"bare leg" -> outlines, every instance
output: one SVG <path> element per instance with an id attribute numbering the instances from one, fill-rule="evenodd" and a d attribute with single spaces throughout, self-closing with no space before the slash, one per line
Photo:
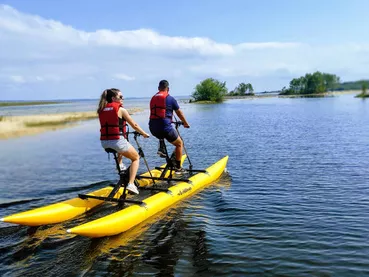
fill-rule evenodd
<path id="1" fill-rule="evenodd" d="M 118 153 L 118 158 L 117 156 L 118 162 L 120 165 L 122 162 L 123 154 L 122 153 Z"/>
<path id="2" fill-rule="evenodd" d="M 139 156 L 136 150 L 131 146 L 130 146 L 128 150 L 128 151 L 121 153 L 123 156 L 131 160 L 130 174 L 129 183 L 134 184 L 134 180 L 135 180 L 139 165 Z"/>
<path id="3" fill-rule="evenodd" d="M 176 160 L 179 161 L 181 161 L 182 155 L 182 150 L 183 144 L 182 140 L 178 135 L 178 137 L 175 141 L 171 142 L 175 147 Z"/>

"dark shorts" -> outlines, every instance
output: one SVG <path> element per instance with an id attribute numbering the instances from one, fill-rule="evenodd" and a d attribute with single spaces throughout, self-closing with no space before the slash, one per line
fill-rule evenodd
<path id="1" fill-rule="evenodd" d="M 165 139 L 169 142 L 173 142 L 174 141 L 178 138 L 178 134 L 176 130 L 175 129 L 171 127 L 171 128 L 162 129 L 156 128 L 152 126 L 149 126 L 150 131 L 152 134 L 153 135 L 159 139 Z"/>

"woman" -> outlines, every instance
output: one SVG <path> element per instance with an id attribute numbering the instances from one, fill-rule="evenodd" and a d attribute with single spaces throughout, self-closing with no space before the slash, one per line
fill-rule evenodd
<path id="1" fill-rule="evenodd" d="M 130 116 L 126 109 L 124 109 L 121 102 L 123 98 L 121 91 L 112 87 L 111 89 L 107 89 L 102 93 L 97 111 L 99 118 L 101 129 L 100 128 L 101 137 L 100 135 L 101 144 L 104 149 L 111 148 L 117 151 L 118 155 L 118 159 L 121 169 L 125 166 L 121 162 L 123 156 L 131 160 L 130 175 L 129 182 L 127 186 L 128 190 L 136 194 L 139 193 L 137 188 L 134 184 L 139 165 L 139 155 L 132 145 L 127 141 L 125 132 L 126 122 L 130 125 L 145 138 L 149 138 L 149 134 L 142 130 L 136 122 Z"/>

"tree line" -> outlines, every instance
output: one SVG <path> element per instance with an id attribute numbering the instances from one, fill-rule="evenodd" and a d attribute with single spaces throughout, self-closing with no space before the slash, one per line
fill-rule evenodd
<path id="1" fill-rule="evenodd" d="M 344 82 L 339 84 L 339 86 L 337 88 L 338 91 L 343 90 L 360 90 L 364 87 L 362 86 L 366 87 L 368 86 L 369 80 L 357 80 L 359 81 Z"/>
<path id="2" fill-rule="evenodd" d="M 308 94 L 321 93 L 329 91 L 332 91 L 336 89 L 340 83 L 340 78 L 333 74 L 324 73 L 317 71 L 313 73 L 308 73 L 301 77 L 292 79 L 289 84 L 289 88 L 284 87 L 280 94 L 283 95 L 289 95 Z"/>
<path id="3" fill-rule="evenodd" d="M 359 84 L 365 94 L 362 95 L 367 95 L 366 91 L 368 86 L 368 81 L 364 80 L 354 82 L 340 83 L 340 79 L 337 75 L 317 71 L 313 73 L 307 73 L 303 76 L 291 80 L 288 88 L 284 87 L 279 94 L 282 95 L 305 95 L 321 93 L 336 90 L 344 90 L 355 87 L 356 89 Z M 222 82 L 213 78 L 207 78 L 196 85 L 195 89 L 191 96 L 193 97 L 195 101 L 201 101 L 222 102 L 225 96 L 255 96 L 253 87 L 251 83 L 239 83 L 233 90 L 229 91 L 226 86 L 226 82 Z"/>

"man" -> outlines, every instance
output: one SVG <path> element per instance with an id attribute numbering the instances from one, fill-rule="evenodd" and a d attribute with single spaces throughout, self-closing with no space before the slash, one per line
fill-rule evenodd
<path id="1" fill-rule="evenodd" d="M 169 142 L 175 146 L 175 158 L 176 156 L 175 173 L 178 174 L 182 174 L 186 171 L 181 167 L 181 162 L 183 142 L 179 136 L 177 131 L 173 127 L 171 123 L 172 122 L 173 110 L 183 123 L 184 128 L 190 128 L 190 126 L 186 120 L 183 113 L 180 108 L 176 100 L 169 93 L 169 82 L 166 80 L 162 80 L 159 82 L 158 91 L 152 98 L 150 102 L 150 116 L 149 127 L 150 131 L 153 135 L 159 139 L 165 139 Z M 159 147 L 158 154 L 161 156 L 165 155 L 161 147 Z"/>

